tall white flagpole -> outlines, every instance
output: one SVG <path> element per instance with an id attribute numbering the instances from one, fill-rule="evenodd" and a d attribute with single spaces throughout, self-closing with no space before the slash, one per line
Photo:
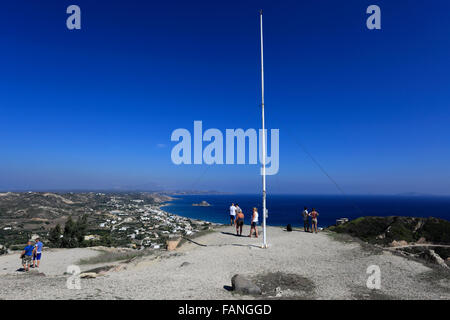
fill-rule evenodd
<path id="1" fill-rule="evenodd" d="M 262 173 L 263 195 L 263 248 L 267 248 L 266 225 L 266 211 L 267 213 L 266 206 L 266 139 L 265 128 L 264 105 L 264 80 L 263 47 L 263 23 L 262 10 L 260 10 L 260 24 L 261 46 L 261 75 L 262 97 L 262 132 L 263 130 L 262 137 Z"/>

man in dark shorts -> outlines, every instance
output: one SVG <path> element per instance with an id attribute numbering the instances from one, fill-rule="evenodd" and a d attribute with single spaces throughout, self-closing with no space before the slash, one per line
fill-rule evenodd
<path id="1" fill-rule="evenodd" d="M 242 231 L 244 223 L 244 215 L 241 209 L 238 213 L 237 211 L 235 222 L 236 230 L 236 235 L 242 236 Z"/>
<path id="2" fill-rule="evenodd" d="M 21 256 L 22 260 L 22 266 L 23 264 L 24 271 L 29 271 L 30 266 L 32 262 L 32 261 L 33 252 L 35 251 L 35 247 L 33 246 L 31 241 L 29 240 L 27 243 L 27 245 L 22 252 Z"/>
<path id="3" fill-rule="evenodd" d="M 308 211 L 307 207 L 304 207 L 304 209 L 302 213 L 303 220 L 304 224 L 304 230 L 305 232 L 309 232 L 309 230 L 310 222 L 309 224 L 310 215 Z"/>

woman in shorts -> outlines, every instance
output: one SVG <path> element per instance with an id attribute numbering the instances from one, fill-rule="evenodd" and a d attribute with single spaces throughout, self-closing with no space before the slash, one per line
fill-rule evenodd
<path id="1" fill-rule="evenodd" d="M 251 238 L 254 229 L 255 233 L 255 237 L 258 238 L 258 229 L 257 231 L 258 216 L 257 207 L 253 208 L 253 212 L 252 216 L 251 225 L 250 233 L 249 237 Z"/>
<path id="2" fill-rule="evenodd" d="M 312 233 L 314 233 L 314 229 L 316 234 L 318 232 L 317 227 L 318 220 L 317 218 L 319 214 L 314 208 L 313 208 L 311 213 L 310 213 L 312 224 Z"/>

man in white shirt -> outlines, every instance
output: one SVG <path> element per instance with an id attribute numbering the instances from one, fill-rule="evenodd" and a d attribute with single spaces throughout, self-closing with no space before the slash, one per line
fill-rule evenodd
<path id="1" fill-rule="evenodd" d="M 235 218 L 236 214 L 236 209 L 237 209 L 234 204 L 235 203 L 232 203 L 229 209 L 230 211 L 230 225 L 233 225 L 234 223 Z"/>

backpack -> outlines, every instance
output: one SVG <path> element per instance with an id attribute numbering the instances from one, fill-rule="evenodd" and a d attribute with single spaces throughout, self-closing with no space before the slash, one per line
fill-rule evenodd
<path id="1" fill-rule="evenodd" d="M 292 227 L 291 224 L 288 224 L 286 228 L 287 231 L 290 232 L 292 231 Z"/>

